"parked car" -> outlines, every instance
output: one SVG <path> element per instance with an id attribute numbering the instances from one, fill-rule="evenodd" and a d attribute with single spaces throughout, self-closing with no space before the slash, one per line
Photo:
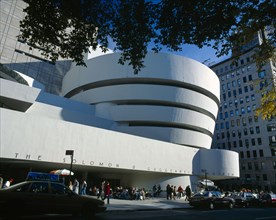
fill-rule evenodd
<path id="1" fill-rule="evenodd" d="M 203 207 L 211 209 L 220 208 L 222 207 L 233 208 L 235 204 L 235 200 L 232 198 L 226 196 L 224 197 L 220 191 L 203 191 L 205 192 L 197 193 L 190 198 L 189 202 L 190 206 L 192 206 L 196 208 L 201 207 Z"/>
<path id="2" fill-rule="evenodd" d="M 96 212 L 100 212 L 105 211 L 106 208 L 103 201 L 97 199 L 90 196 L 84 196 L 76 194 L 63 184 L 58 182 L 42 181 L 27 181 L 16 184 L 8 188 L 2 189 L 0 191 L 0 217 L 8 217 L 9 219 L 13 219 L 12 216 L 17 217 L 26 216 L 36 214 L 66 214 L 81 215 L 85 217 L 91 218 Z"/>
<path id="3" fill-rule="evenodd" d="M 270 193 L 265 193 L 261 195 L 260 198 L 260 202 L 262 206 L 276 206 L 276 194 Z"/>
<path id="4" fill-rule="evenodd" d="M 253 193 L 249 192 L 242 192 L 236 193 L 228 192 L 227 195 L 235 200 L 235 206 L 240 207 L 256 207 L 260 205 L 260 199 L 255 196 L 254 195 Z"/>

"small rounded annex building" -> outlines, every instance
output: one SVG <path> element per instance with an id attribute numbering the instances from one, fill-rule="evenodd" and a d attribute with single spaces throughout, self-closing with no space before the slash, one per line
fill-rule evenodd
<path id="1" fill-rule="evenodd" d="M 145 66 L 138 74 L 134 74 L 131 66 L 118 64 L 120 54 L 112 53 L 87 60 L 86 67 L 72 67 L 63 80 L 62 97 L 48 94 L 38 89 L 20 85 L 13 85 L 18 89 L 11 91 L 10 86 L 15 83 L 1 79 L 1 95 L 6 97 L 4 101 L 14 99 L 13 105 L 21 105 L 25 103 L 25 108 L 17 111 L 1 108 L 1 115 L 5 116 L 0 125 L 5 128 L 1 133 L 1 156 L 4 160 L 4 164 L 13 162 L 14 166 L 19 161 L 27 167 L 47 169 L 65 167 L 69 167 L 70 159 L 64 152 L 69 149 L 74 151 L 73 170 L 79 177 L 88 179 L 108 179 L 121 185 L 151 188 L 154 184 L 160 184 L 163 190 L 168 183 L 178 186 L 190 185 L 195 189 L 197 180 L 207 176 L 212 180 L 234 178 L 239 177 L 239 161 L 238 154 L 232 151 L 210 149 L 218 110 L 220 93 L 219 80 L 214 72 L 206 66 L 194 60 L 180 56 L 163 53 L 149 53 L 144 60 Z M 7 132 L 14 126 L 13 133 Z M 21 94 L 28 93 L 27 97 Z"/>

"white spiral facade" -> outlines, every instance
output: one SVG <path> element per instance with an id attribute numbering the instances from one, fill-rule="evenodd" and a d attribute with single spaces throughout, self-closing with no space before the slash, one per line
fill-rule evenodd
<path id="1" fill-rule="evenodd" d="M 78 101 L 94 105 L 96 106 L 96 115 L 115 122 L 112 130 L 173 143 L 193 147 L 210 149 L 218 109 L 220 93 L 219 79 L 213 71 L 206 66 L 194 60 L 180 56 L 170 54 L 158 53 L 159 54 L 149 53 L 145 59 L 145 67 L 136 75 L 134 74 L 131 66 L 117 64 L 120 54 L 114 53 L 101 56 L 91 59 L 86 62 L 87 67 L 79 68 L 74 68 L 64 76 L 62 93 L 66 97 Z"/>

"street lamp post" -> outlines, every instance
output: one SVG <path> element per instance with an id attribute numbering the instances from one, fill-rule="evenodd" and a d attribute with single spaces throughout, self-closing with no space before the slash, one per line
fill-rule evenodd
<path id="1" fill-rule="evenodd" d="M 73 163 L 74 150 L 66 150 L 66 155 L 70 155 L 71 157 L 70 169 L 69 172 L 70 170 L 69 175 L 69 184 L 71 180 L 72 165 Z"/>

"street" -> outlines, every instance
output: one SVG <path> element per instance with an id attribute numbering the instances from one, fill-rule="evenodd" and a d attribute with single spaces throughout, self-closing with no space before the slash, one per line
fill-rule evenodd
<path id="1" fill-rule="evenodd" d="M 126 219 L 135 220 L 145 219 L 154 220 L 158 220 L 162 219 L 171 220 L 196 220 L 200 219 L 209 220 L 246 220 L 276 220 L 276 208 L 235 208 L 231 210 L 227 209 L 213 210 L 199 210 L 191 208 L 184 208 L 186 209 L 165 210 L 143 211 L 113 211 L 101 213 L 95 216 L 94 220 L 128 220 Z M 46 215 L 44 216 L 40 216 L 21 218 L 24 219 L 63 220 L 83 220 L 83 217 L 74 217 L 67 215 Z"/>

